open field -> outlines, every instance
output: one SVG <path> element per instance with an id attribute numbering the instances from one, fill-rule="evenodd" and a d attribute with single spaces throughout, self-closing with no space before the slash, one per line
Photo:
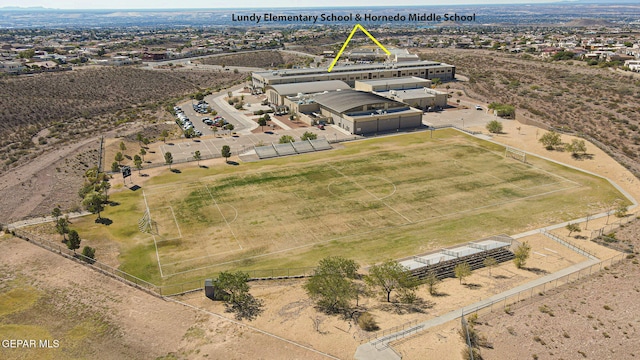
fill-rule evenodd
<path id="1" fill-rule="evenodd" d="M 495 101 L 517 106 L 517 119 L 524 124 L 529 123 L 543 128 L 554 127 L 589 136 L 602 143 L 602 147 L 618 161 L 636 174 L 640 174 L 640 113 L 637 100 L 640 89 L 640 82 L 634 78 L 632 73 L 618 72 L 606 67 L 590 66 L 581 61 L 545 61 L 523 54 L 514 55 L 496 51 L 451 49 L 451 51 L 427 50 L 421 51 L 426 59 L 442 61 L 456 65 L 458 73 L 469 77 L 469 82 L 451 84 L 452 94 L 463 88 L 469 96 L 487 104 Z"/>
<path id="2" fill-rule="evenodd" d="M 102 215 L 114 221 L 110 226 L 95 224 L 92 217 L 76 220 L 73 225 L 89 243 L 104 245 L 118 243 L 118 264 L 122 269 L 142 278 L 159 284 L 176 283 L 205 277 L 225 269 L 290 269 L 313 266 L 319 259 L 328 255 L 348 255 L 364 265 L 426 251 L 498 233 L 514 233 L 598 212 L 621 195 L 604 180 L 531 157 L 528 165 L 503 157 L 503 148 L 450 130 L 435 132 L 432 140 L 427 132 L 346 143 L 343 149 L 327 152 L 224 167 L 186 169 L 179 174 L 167 172 L 150 180 L 142 190 L 114 193 L 110 199 L 120 204 L 107 209 Z M 153 235 L 140 233 L 137 224 L 145 211 L 145 196 L 154 226 Z"/>

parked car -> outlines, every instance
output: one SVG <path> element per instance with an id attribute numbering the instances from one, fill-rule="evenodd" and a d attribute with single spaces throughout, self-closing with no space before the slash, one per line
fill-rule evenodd
<path id="1" fill-rule="evenodd" d="M 478 105 L 475 105 L 475 109 L 478 110 L 483 110 L 482 106 Z"/>

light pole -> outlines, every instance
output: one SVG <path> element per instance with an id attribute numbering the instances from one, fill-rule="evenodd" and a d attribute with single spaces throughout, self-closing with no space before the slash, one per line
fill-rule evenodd
<path id="1" fill-rule="evenodd" d="M 461 118 L 462 124 L 462 125 L 463 130 L 465 126 L 464 125 L 464 118 Z"/>

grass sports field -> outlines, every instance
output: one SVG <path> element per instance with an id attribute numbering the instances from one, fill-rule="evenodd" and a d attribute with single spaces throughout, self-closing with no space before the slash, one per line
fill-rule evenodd
<path id="1" fill-rule="evenodd" d="M 532 156 L 526 164 L 504 157 L 504 148 L 451 130 L 433 132 L 433 138 L 426 132 L 347 143 L 338 150 L 230 166 L 184 169 L 180 175 L 170 172 L 152 179 L 140 190 L 113 194 L 112 199 L 121 205 L 108 208 L 102 215 L 114 221 L 108 226 L 94 224 L 92 216 L 75 222 L 74 226 L 84 238 L 104 238 L 117 249 L 121 269 L 157 284 L 177 283 L 211 276 L 222 270 L 286 269 L 314 266 L 320 258 L 330 255 L 340 255 L 352 258 L 364 265 L 415 254 L 500 233 L 512 234 L 602 211 L 617 198 L 625 198 L 606 181 Z M 145 199 L 150 210 L 154 231 L 150 234 L 139 232 L 138 221 L 145 212 Z"/>

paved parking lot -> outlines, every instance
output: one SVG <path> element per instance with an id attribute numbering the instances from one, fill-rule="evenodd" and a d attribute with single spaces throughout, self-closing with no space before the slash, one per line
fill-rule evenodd
<path id="1" fill-rule="evenodd" d="M 465 103 L 468 109 L 456 108 L 450 108 L 440 112 L 430 112 L 423 115 L 423 123 L 427 125 L 442 125 L 451 124 L 461 128 L 465 128 L 480 127 L 484 129 L 487 123 L 493 120 L 507 121 L 492 114 L 494 113 L 488 113 L 485 105 L 482 105 L 484 110 L 477 110 L 474 108 L 475 104 Z"/>
<path id="2" fill-rule="evenodd" d="M 159 149 L 162 153 L 171 152 L 175 162 L 180 162 L 186 160 L 193 160 L 193 155 L 196 151 L 200 151 L 202 157 L 206 158 L 220 155 L 223 146 L 226 145 L 230 146 L 232 157 L 237 155 L 253 150 L 254 146 L 268 145 L 272 143 L 277 143 L 282 135 L 291 135 L 296 141 L 300 141 L 300 137 L 304 132 L 309 131 L 317 134 L 319 138 L 325 138 L 329 141 L 334 141 L 342 139 L 353 138 L 353 135 L 348 135 L 330 125 L 323 130 L 312 127 L 261 133 L 257 134 L 238 134 L 234 136 L 205 136 L 201 138 L 183 139 L 178 140 L 161 144 Z"/>

